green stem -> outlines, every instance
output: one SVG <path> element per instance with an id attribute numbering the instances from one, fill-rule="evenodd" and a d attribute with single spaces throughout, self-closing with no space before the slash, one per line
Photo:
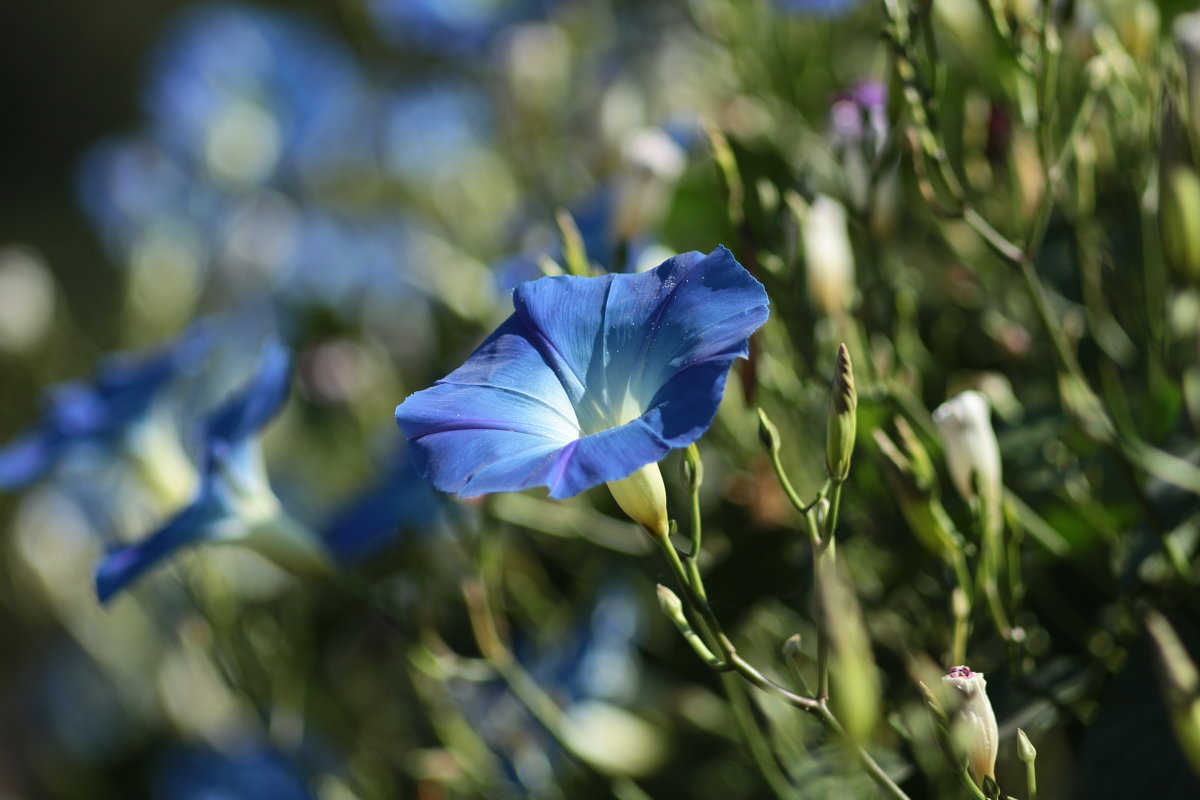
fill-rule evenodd
<path id="1" fill-rule="evenodd" d="M 862 746 L 852 745 L 852 751 L 866 772 L 885 793 L 894 800 L 911 800 L 908 796 L 890 777 Z M 819 707 L 818 713 L 827 727 L 845 741 L 849 742 L 847 735 L 838 721 L 826 704 L 822 703 Z"/>

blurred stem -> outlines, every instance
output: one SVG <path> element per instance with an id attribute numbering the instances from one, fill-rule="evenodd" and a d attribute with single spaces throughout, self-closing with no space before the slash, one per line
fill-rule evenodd
<path id="1" fill-rule="evenodd" d="M 488 665 L 501 677 L 516 700 L 575 762 L 584 766 L 593 777 L 607 783 L 610 793 L 617 798 L 645 798 L 645 793 L 627 778 L 614 781 L 595 770 L 574 746 L 565 732 L 566 720 L 561 708 L 537 683 L 520 664 L 505 643 L 500 633 L 484 582 L 478 578 L 470 578 L 463 581 L 462 591 L 466 604 L 473 634 L 481 654 Z"/>
<path id="2" fill-rule="evenodd" d="M 886 772 L 869 754 L 863 747 L 854 744 L 852 748 L 854 754 L 867 773 L 886 794 L 894 800 L 910 800 L 907 795 L 890 777 Z M 818 712 L 822 720 L 828 728 L 845 741 L 849 741 L 844 730 L 826 703 L 820 703 Z"/>
<path id="3" fill-rule="evenodd" d="M 726 695 L 730 702 L 736 722 L 753 761 L 772 792 L 779 798 L 799 798 L 798 794 L 780 767 L 776 758 L 755 717 L 744 683 L 730 672 L 720 672 L 718 675 Z"/>

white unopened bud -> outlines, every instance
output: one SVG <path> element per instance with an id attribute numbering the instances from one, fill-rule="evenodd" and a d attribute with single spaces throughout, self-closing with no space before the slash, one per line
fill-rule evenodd
<path id="1" fill-rule="evenodd" d="M 999 741 L 998 728 L 994 712 L 986 692 L 986 683 L 983 673 L 972 672 L 968 666 L 955 666 L 941 680 L 956 692 L 961 702 L 955 715 L 954 728 L 956 736 L 966 751 L 968 769 L 976 783 L 982 787 L 985 776 L 993 776 Z"/>
<path id="2" fill-rule="evenodd" d="M 656 536 L 663 537 L 668 536 L 668 522 L 665 487 L 661 472 L 657 463 L 650 463 L 627 477 L 607 484 L 617 503 L 628 516 Z"/>
<path id="3" fill-rule="evenodd" d="M 853 301 L 855 288 L 854 258 L 847 227 L 847 215 L 843 206 L 834 199 L 820 194 L 810 205 L 803 221 L 804 255 L 808 296 L 815 310 L 824 316 L 837 316 L 847 313 Z"/>
<path id="4" fill-rule="evenodd" d="M 949 472 L 956 489 L 965 500 L 972 502 L 978 496 L 989 514 L 998 514 L 1002 492 L 1001 463 L 998 444 L 990 419 L 990 409 L 986 396 L 976 391 L 966 391 L 945 402 L 934 411 L 933 417 L 943 442 Z"/>
<path id="5" fill-rule="evenodd" d="M 666 211 L 675 183 L 686 167 L 686 156 L 681 147 L 661 128 L 649 128 L 634 131 L 624 141 L 622 147 L 622 166 L 615 183 L 614 210 L 611 233 L 617 241 L 628 240 L 657 226 Z"/>

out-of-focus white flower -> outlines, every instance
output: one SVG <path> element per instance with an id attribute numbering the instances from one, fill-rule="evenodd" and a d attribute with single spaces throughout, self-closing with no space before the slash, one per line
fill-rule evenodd
<path id="1" fill-rule="evenodd" d="M 657 225 L 665 212 L 676 182 L 686 166 L 686 156 L 681 147 L 662 128 L 645 128 L 633 132 L 626 137 L 622 146 L 622 168 L 616 177 L 612 234 L 616 241 L 627 241 Z"/>
<path id="2" fill-rule="evenodd" d="M 990 408 L 986 396 L 976 391 L 966 391 L 948 400 L 935 410 L 933 416 L 943 442 L 949 472 L 956 489 L 965 500 L 972 502 L 978 497 L 990 513 L 998 513 L 1002 491 L 1002 475 L 998 443 L 990 421 Z"/>
<path id="3" fill-rule="evenodd" d="M 802 228 L 808 296 L 816 311 L 826 317 L 839 316 L 848 312 L 853 301 L 855 289 L 854 274 L 854 258 L 848 232 L 846 211 L 840 203 L 829 197 L 820 194 L 813 201 L 804 217 Z"/>
<path id="4" fill-rule="evenodd" d="M 11 246 L 0 249 L 0 350 L 11 352 L 27 352 L 41 342 L 49 331 L 56 307 L 56 293 L 53 280 L 44 261 L 37 252 L 20 246 Z"/>
<path id="5" fill-rule="evenodd" d="M 998 727 L 992 706 L 986 692 L 986 683 L 983 673 L 973 672 L 968 666 L 955 666 L 942 679 L 945 685 L 956 691 L 961 702 L 955 717 L 955 732 L 966 752 L 968 769 L 976 783 L 982 786 L 985 776 L 993 776 L 998 749 Z"/>

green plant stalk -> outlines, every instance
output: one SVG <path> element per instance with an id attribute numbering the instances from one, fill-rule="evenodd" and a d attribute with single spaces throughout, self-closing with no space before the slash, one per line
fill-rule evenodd
<path id="1" fill-rule="evenodd" d="M 799 695 L 765 676 L 739 655 L 707 605 L 698 603 L 698 596 L 687 581 L 688 573 L 669 539 L 654 537 L 665 554 L 678 582 L 684 591 L 683 599 L 702 622 L 706 631 L 711 634 L 718 646 L 724 663 L 747 682 L 761 690 L 775 695 L 796 708 L 818 715 L 830 730 L 844 738 L 844 731 L 829 708 L 815 699 Z M 894 800 L 912 800 L 890 778 L 878 763 L 862 748 L 855 745 L 856 757 L 864 764 L 869 775 Z"/>
<path id="2" fill-rule="evenodd" d="M 1035 761 L 1026 762 L 1026 777 L 1028 800 L 1037 800 L 1037 791 L 1036 768 Z"/>

